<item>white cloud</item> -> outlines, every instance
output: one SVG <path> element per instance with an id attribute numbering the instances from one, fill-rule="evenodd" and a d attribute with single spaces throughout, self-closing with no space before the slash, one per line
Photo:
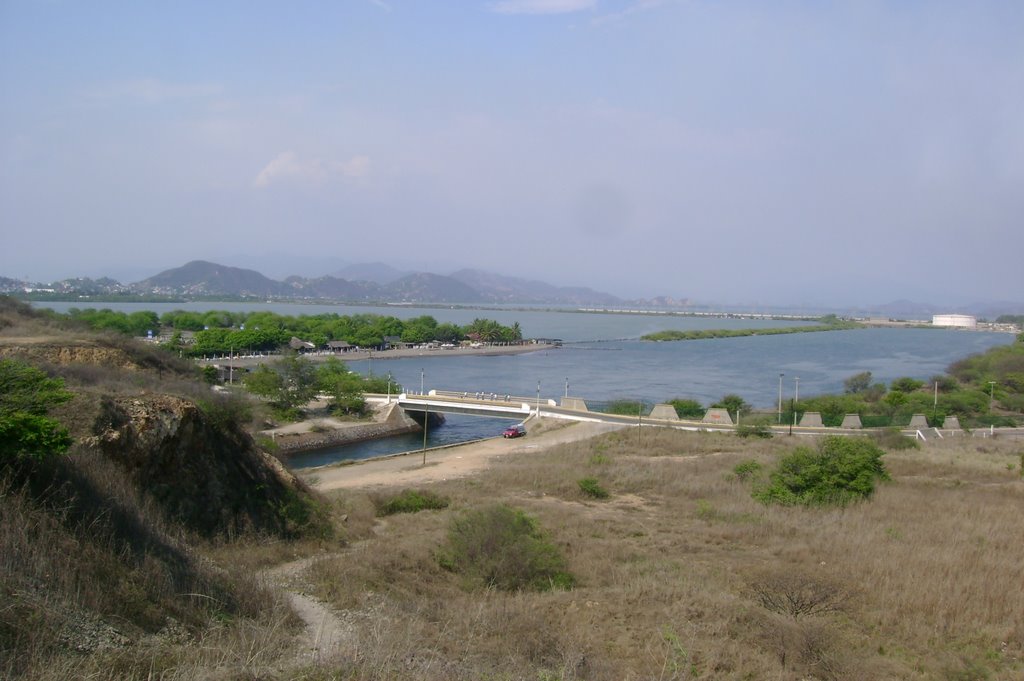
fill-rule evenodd
<path id="1" fill-rule="evenodd" d="M 254 180 L 254 185 L 259 188 L 264 188 L 276 182 L 290 180 L 312 185 L 320 185 L 336 179 L 351 179 L 365 176 L 369 172 L 370 160 L 367 156 L 355 156 L 346 161 L 326 161 L 316 158 L 302 159 L 295 152 L 287 151 L 281 153 L 263 168 Z"/>
<path id="2" fill-rule="evenodd" d="M 593 8 L 596 4 L 596 0 L 503 0 L 491 3 L 490 7 L 492 11 L 503 14 L 564 14 Z"/>

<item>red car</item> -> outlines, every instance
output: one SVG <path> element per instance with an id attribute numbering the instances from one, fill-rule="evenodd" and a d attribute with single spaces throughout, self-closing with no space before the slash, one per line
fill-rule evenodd
<path id="1" fill-rule="evenodd" d="M 503 438 L 514 438 L 521 437 L 526 435 L 526 431 L 525 427 L 521 423 L 507 428 L 503 431 Z"/>

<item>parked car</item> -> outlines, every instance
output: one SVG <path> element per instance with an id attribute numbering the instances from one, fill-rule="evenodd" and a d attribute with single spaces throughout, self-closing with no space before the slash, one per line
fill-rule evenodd
<path id="1" fill-rule="evenodd" d="M 507 428 L 503 431 L 503 438 L 514 438 L 521 437 L 526 435 L 526 431 L 525 427 L 521 423 Z"/>

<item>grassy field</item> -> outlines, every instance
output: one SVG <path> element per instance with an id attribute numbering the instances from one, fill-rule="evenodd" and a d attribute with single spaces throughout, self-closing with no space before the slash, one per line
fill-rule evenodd
<path id="1" fill-rule="evenodd" d="M 338 502 L 347 508 L 350 534 L 365 537 L 344 551 L 314 562 L 304 576 L 312 592 L 340 612 L 347 631 L 345 646 L 331 664 L 306 669 L 306 678 L 527 679 L 881 679 L 1024 679 L 1024 543 L 1020 542 L 1024 487 L 1019 468 L 1024 442 L 964 438 L 885 456 L 891 476 L 870 501 L 839 509 L 766 507 L 750 498 L 751 481 L 740 480 L 731 470 L 751 458 L 768 466 L 795 445 L 788 437 L 753 443 L 726 436 L 651 430 L 639 444 L 634 430 L 501 462 L 482 476 L 429 488 L 451 499 L 449 508 L 373 519 L 374 498 L 347 492 Z M 514 593 L 470 587 L 462 578 L 441 568 L 437 556 L 451 519 L 464 510 L 501 502 L 532 515 L 564 553 L 577 585 L 571 590 Z M 594 478 L 612 494 L 605 501 L 590 498 L 577 483 L 583 477 Z"/>

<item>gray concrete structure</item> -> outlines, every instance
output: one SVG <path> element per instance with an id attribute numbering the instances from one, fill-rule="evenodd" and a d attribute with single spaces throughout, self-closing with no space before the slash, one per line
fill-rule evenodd
<path id="1" fill-rule="evenodd" d="M 863 427 L 859 414 L 853 413 L 855 414 L 846 414 L 841 425 L 842 428 L 847 429 L 859 429 Z"/>
<path id="2" fill-rule="evenodd" d="M 928 428 L 928 425 L 926 415 L 922 414 L 914 414 L 910 422 L 908 427 L 913 429 L 917 429 Z"/>
<path id="3" fill-rule="evenodd" d="M 726 425 L 734 425 L 731 417 L 727 409 L 723 408 L 709 408 L 702 420 L 703 423 Z"/>
<path id="4" fill-rule="evenodd" d="M 821 417 L 820 412 L 805 412 L 800 420 L 799 425 L 801 427 L 824 427 Z"/>
<path id="5" fill-rule="evenodd" d="M 675 421 L 680 420 L 674 407 L 669 404 L 658 404 L 654 406 L 649 417 L 652 419 L 669 420 Z"/>
<path id="6" fill-rule="evenodd" d="M 570 397 L 563 397 L 561 401 L 561 408 L 572 409 L 585 412 L 589 410 L 585 402 L 582 398 Z"/>
<path id="7" fill-rule="evenodd" d="M 954 415 L 950 415 L 945 417 L 943 422 L 942 429 L 947 430 L 963 430 L 959 422 L 958 417 Z"/>

